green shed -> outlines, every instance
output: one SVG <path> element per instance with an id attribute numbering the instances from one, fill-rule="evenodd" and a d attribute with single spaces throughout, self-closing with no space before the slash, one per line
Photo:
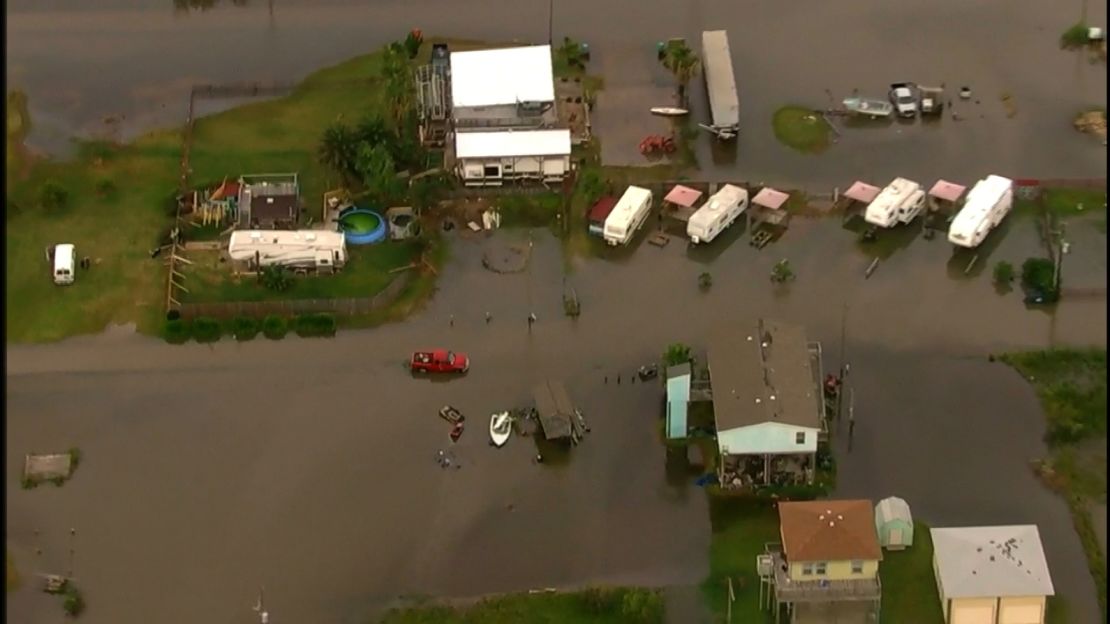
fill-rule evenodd
<path id="1" fill-rule="evenodd" d="M 875 524 L 881 546 L 888 550 L 902 550 L 912 545 L 914 527 L 910 507 L 906 501 L 897 497 L 889 497 L 880 501 L 875 509 Z"/>

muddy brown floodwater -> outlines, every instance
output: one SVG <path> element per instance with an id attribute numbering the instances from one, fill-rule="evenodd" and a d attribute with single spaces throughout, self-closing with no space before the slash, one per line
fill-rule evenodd
<path id="1" fill-rule="evenodd" d="M 900 174 L 925 181 L 942 177 L 970 183 L 988 173 L 1045 178 L 1104 177 L 1106 166 L 1105 146 L 1069 128 L 1076 111 L 1106 104 L 1106 64 L 1090 64 L 1083 53 L 1058 50 L 1059 35 L 1079 18 L 1079 3 L 1050 3 L 1033 0 L 939 0 L 890 3 L 879 0 L 768 2 L 555 0 L 551 27 L 556 41 L 566 34 L 591 44 L 594 70 L 604 72 L 608 87 L 595 114 L 605 150 L 619 161 L 630 157 L 643 135 L 659 130 L 645 110 L 664 103 L 672 83 L 655 61 L 654 42 L 683 36 L 697 46 L 702 29 L 728 28 L 741 102 L 741 134 L 737 147 L 714 151 L 704 132 L 696 145 L 702 177 L 758 181 L 827 191 L 861 177 L 877 184 Z M 210 11 L 174 13 L 172 0 L 107 0 L 90 5 L 53 0 L 13 0 L 6 7 L 8 85 L 28 92 L 33 122 L 31 145 L 60 152 L 74 133 L 127 137 L 149 127 L 183 123 L 189 85 L 202 82 L 297 80 L 319 68 L 374 49 L 417 26 L 432 34 L 498 41 L 545 42 L 548 36 L 548 1 L 426 0 L 417 11 L 401 0 L 251 0 L 242 8 L 225 1 Z M 821 157 L 795 153 L 774 140 L 770 120 L 777 107 L 791 104 L 825 108 L 859 89 L 861 94 L 883 98 L 889 83 L 902 81 L 972 87 L 973 100 L 955 105 L 965 122 L 946 119 L 934 124 L 892 122 L 866 128 L 845 128 L 842 140 Z M 700 77 L 691 84 L 695 117 L 706 120 L 705 90 Z M 1089 3 L 1087 18 L 1091 24 L 1106 24 L 1106 3 Z M 1018 113 L 1009 119 L 1002 96 L 1008 94 Z M 121 122 L 106 126 L 106 117 L 118 117 Z"/>
<path id="2" fill-rule="evenodd" d="M 1025 310 L 1018 294 L 996 295 L 987 269 L 956 279 L 949 275 L 952 250 L 940 240 L 904 242 L 864 281 L 871 254 L 836 220 L 795 220 L 785 238 L 757 252 L 735 230 L 709 248 L 690 251 L 679 239 L 662 249 L 645 245 L 576 261 L 567 281 L 583 302 L 579 320 L 562 316 L 564 261 L 557 239 L 537 231 L 528 271 L 500 276 L 481 268 L 482 241 L 456 237 L 437 293 L 425 310 L 406 322 L 372 330 L 343 332 L 336 339 L 174 346 L 118 332 L 51 345 L 7 347 L 7 543 L 24 575 L 68 568 L 69 528 L 76 528 L 74 571 L 89 602 L 85 622 L 249 623 L 258 585 L 265 585 L 267 607 L 280 621 L 354 622 L 405 594 L 456 596 L 592 583 L 695 585 L 706 576 L 709 532 L 706 498 L 689 480 L 669 478 L 658 429 L 663 391 L 658 383 L 627 383 L 635 368 L 658 357 L 665 344 L 683 340 L 701 350 L 712 327 L 758 314 L 804 323 L 813 339 L 823 340 L 828 368 L 839 366 L 843 325 L 855 392 L 856 431 L 852 451 L 840 448 L 840 494 L 865 497 L 906 496 L 918 517 L 935 525 L 1033 522 L 1040 526 L 1058 591 L 1068 599 L 1076 622 L 1097 621 L 1094 587 L 1065 505 L 1035 482 L 1025 462 L 1043 454 L 1043 421 L 1030 388 L 1006 366 L 986 362 L 986 353 L 1056 344 L 1105 344 L 1106 305 L 1102 300 L 1064 301 L 1054 314 Z M 528 403 L 531 384 L 547 376 L 563 379 L 594 430 L 565 462 L 533 463 L 533 441 L 515 436 L 501 451 L 488 446 L 483 420 L 493 411 Z M 61 488 L 19 489 L 18 474 L 24 452 L 80 447 L 85 457 L 74 479 Z M 1106 237 L 1090 223 L 1073 222 L 1068 284 L 1105 284 Z M 474 365 L 467 377 L 449 380 L 412 379 L 401 365 L 412 348 L 444 346 L 469 352 Z M 1038 250 L 1033 221 L 1016 217 L 982 265 L 1004 258 L 1015 263 Z M 32 588 L 9 595 L 8 616 L 28 624 L 56 622 L 60 606 Z M 459 407 L 472 423 L 452 452 L 462 468 L 444 471 L 434 462 L 437 451 L 452 446 L 437 410 L 446 403 Z M 770 267 L 783 256 L 791 259 L 799 278 L 780 290 L 769 284 Z M 710 292 L 699 292 L 696 276 L 707 269 L 715 278 Z M 521 244 L 528 234 L 507 230 L 496 235 Z M 539 319 L 529 334 L 526 316 L 533 311 Z"/>

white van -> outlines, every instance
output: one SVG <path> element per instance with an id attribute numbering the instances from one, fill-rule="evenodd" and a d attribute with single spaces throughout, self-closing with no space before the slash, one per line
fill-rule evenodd
<path id="1" fill-rule="evenodd" d="M 68 285 L 73 283 L 75 278 L 76 258 L 74 244 L 59 244 L 54 247 L 53 256 L 53 270 L 52 274 L 54 283 L 58 285 Z"/>
<path id="2" fill-rule="evenodd" d="M 694 244 L 711 242 L 718 234 L 732 225 L 739 216 L 747 209 L 749 200 L 747 190 L 727 183 L 690 217 L 687 227 L 687 235 Z"/>
<path id="3" fill-rule="evenodd" d="M 651 210 L 653 198 L 651 191 L 641 187 L 629 186 L 619 200 L 605 221 L 603 231 L 603 239 L 610 245 L 615 246 L 628 244 L 635 233 L 643 224 Z"/>

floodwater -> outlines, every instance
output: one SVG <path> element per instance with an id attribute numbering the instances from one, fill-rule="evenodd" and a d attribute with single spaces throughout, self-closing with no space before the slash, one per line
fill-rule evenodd
<path id="1" fill-rule="evenodd" d="M 480 268 L 483 239 L 457 235 L 435 299 L 410 321 L 373 330 L 345 332 L 336 339 L 176 346 L 118 333 L 50 345 L 8 347 L 8 544 L 23 572 L 66 569 L 70 527 L 76 529 L 74 571 L 90 603 L 86 622 L 249 622 L 258 585 L 265 585 L 268 610 L 283 620 L 352 623 L 402 595 L 456 596 L 601 582 L 691 586 L 706 575 L 709 523 L 705 496 L 687 480 L 668 478 L 666 454 L 657 436 L 662 393 L 659 383 L 630 383 L 633 371 L 675 340 L 703 349 L 712 328 L 759 314 L 802 323 L 825 347 L 827 368 L 850 361 L 857 423 L 852 450 L 840 449 L 842 495 L 904 495 L 920 518 L 935 524 L 1034 522 L 1040 526 L 1054 576 L 1077 621 L 1096 621 L 1096 595 L 1065 505 L 1035 482 L 1025 461 L 1043 455 L 1043 422 L 1031 391 L 1017 375 L 984 356 L 1004 349 L 1106 343 L 1104 300 L 1064 301 L 1054 314 L 1024 309 L 1018 293 L 996 294 L 988 270 L 955 280 L 948 275 L 949 245 L 917 238 L 891 253 L 868 280 L 862 276 L 871 256 L 837 220 L 796 220 L 783 239 L 758 252 L 740 240 L 691 251 L 679 239 L 662 249 L 642 244 L 607 257 L 579 259 L 565 281 L 581 297 L 582 317 L 572 321 L 562 315 L 564 263 L 557 240 L 535 231 L 533 260 L 523 274 L 497 275 Z M 516 437 L 501 451 L 487 446 L 484 421 L 492 411 L 528 403 L 531 384 L 545 377 L 562 378 L 594 430 L 564 463 L 535 465 L 533 442 Z M 85 458 L 74 479 L 59 489 L 20 490 L 17 477 L 24 452 L 79 446 Z M 468 352 L 475 362 L 467 377 L 449 380 L 412 379 L 401 365 L 412 348 L 441 345 Z M 1105 283 L 1106 235 L 1078 221 L 1068 229 L 1074 246 L 1065 279 L 1077 285 Z M 471 425 L 453 452 L 462 468 L 443 471 L 434 461 L 436 451 L 451 446 L 437 409 L 448 402 L 469 415 Z M 8 615 L 28 624 L 56 621 L 59 606 L 31 588 L 10 596 Z M 1018 261 L 1038 250 L 1033 221 L 1016 218 L 989 258 Z M 786 287 L 772 287 L 769 268 L 787 256 L 799 277 Z M 715 279 L 710 291 L 699 292 L 696 276 L 708 269 Z M 525 319 L 532 311 L 539 319 L 530 333 Z M 523 239 L 524 231 L 496 235 Z"/>
<path id="2" fill-rule="evenodd" d="M 1058 35 L 1078 20 L 1078 5 L 1021 0 L 920 0 L 892 3 L 876 0 L 735 3 L 716 0 L 673 2 L 560 0 L 550 3 L 554 39 L 567 35 L 591 44 L 593 66 L 602 70 L 609 85 L 596 116 L 604 149 L 633 154 L 642 136 L 661 129 L 643 113 L 668 95 L 668 78 L 656 66 L 654 43 L 679 36 L 697 45 L 703 29 L 728 28 L 741 101 L 741 135 L 736 147 L 714 150 L 707 134 L 698 139 L 699 174 L 826 191 L 861 177 L 877 184 L 900 174 L 925 181 L 940 177 L 971 182 L 988 173 L 1044 178 L 1104 177 L 1106 166 L 1105 146 L 1070 129 L 1071 116 L 1086 106 L 1105 106 L 1106 64 L 1091 64 L 1082 53 L 1058 50 Z M 107 0 L 89 7 L 59 0 L 15 0 L 7 4 L 7 85 L 27 91 L 34 123 L 31 145 L 61 152 L 72 134 L 127 137 L 149 127 L 180 124 L 185 118 L 188 86 L 200 82 L 296 80 L 319 68 L 374 49 L 417 26 L 430 34 L 499 41 L 544 42 L 548 37 L 549 0 L 525 0 L 509 3 L 480 0 L 427 0 L 417 13 L 400 0 L 249 0 L 244 8 L 225 1 L 210 11 L 174 12 L 172 0 Z M 973 88 L 973 102 L 955 104 L 964 121 L 943 120 L 933 124 L 892 122 L 868 128 L 843 128 L 844 137 L 821 157 L 794 153 L 774 140 L 770 122 L 773 111 L 785 104 L 825 107 L 859 89 L 862 94 L 883 98 L 890 82 L 908 81 Z M 694 113 L 702 120 L 707 116 L 703 80 L 691 83 Z M 1087 22 L 1105 24 L 1106 3 L 1089 3 Z M 1001 97 L 1010 94 L 1018 114 L 1008 119 Z M 627 120 L 644 119 L 642 128 Z"/>

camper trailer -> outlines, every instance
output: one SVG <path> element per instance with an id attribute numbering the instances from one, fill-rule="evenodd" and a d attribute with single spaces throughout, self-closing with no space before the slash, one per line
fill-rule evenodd
<path id="1" fill-rule="evenodd" d="M 730 226 L 748 207 L 749 199 L 747 190 L 727 183 L 690 217 L 687 226 L 687 235 L 694 244 L 711 242 L 721 232 Z"/>
<path id="2" fill-rule="evenodd" d="M 73 283 L 75 278 L 76 260 L 75 246 L 72 244 L 59 244 L 54 247 L 52 255 L 52 270 L 53 282 L 58 285 L 68 285 Z"/>
<path id="3" fill-rule="evenodd" d="M 922 212 L 925 206 L 926 198 L 926 191 L 917 183 L 904 178 L 897 178 L 883 189 L 867 207 L 865 213 L 865 221 L 872 225 L 883 228 L 890 228 L 900 223 L 905 224 L 910 222 Z"/>
<path id="4" fill-rule="evenodd" d="M 246 263 L 253 268 L 276 266 L 298 269 L 328 270 L 341 267 L 346 264 L 347 254 L 344 233 L 326 230 L 274 231 L 241 230 L 232 233 L 229 244 L 228 253 L 232 260 Z"/>
<path id="5" fill-rule="evenodd" d="M 637 230 L 643 225 L 651 210 L 653 198 L 651 191 L 642 187 L 629 186 L 619 200 L 605 221 L 603 233 L 603 237 L 607 244 L 615 246 L 628 244 Z"/>
<path id="6" fill-rule="evenodd" d="M 968 194 L 964 206 L 952 221 L 947 239 L 955 245 L 965 248 L 974 248 L 981 244 L 991 230 L 998 226 L 1011 209 L 1013 204 L 1013 181 L 997 175 L 991 175 L 976 184 Z"/>

